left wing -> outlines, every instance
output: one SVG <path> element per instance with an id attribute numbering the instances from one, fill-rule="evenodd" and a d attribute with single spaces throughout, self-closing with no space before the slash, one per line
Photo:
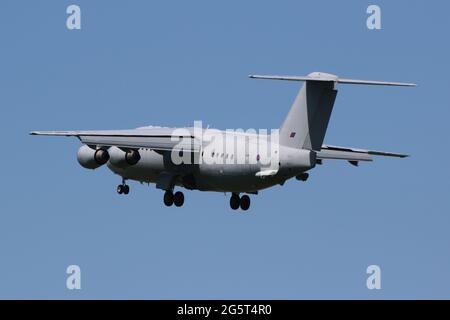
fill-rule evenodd
<path id="1" fill-rule="evenodd" d="M 144 129 L 118 130 L 92 131 L 33 131 L 29 133 L 32 135 L 78 137 L 83 144 L 99 147 L 106 147 L 115 146 L 121 148 L 146 148 L 164 151 L 180 150 L 196 152 L 200 150 L 198 139 L 193 136 L 192 131 L 188 128 L 183 129 L 169 128 L 146 128 Z"/>

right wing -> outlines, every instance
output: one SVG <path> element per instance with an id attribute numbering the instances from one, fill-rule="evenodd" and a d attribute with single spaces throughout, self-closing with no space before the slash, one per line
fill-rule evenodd
<path id="1" fill-rule="evenodd" d="M 140 129 L 122 130 L 88 131 L 34 131 L 30 132 L 31 135 L 52 136 L 58 136 L 77 137 L 83 143 L 87 145 L 99 147 L 108 147 L 115 146 L 121 148 L 146 148 L 163 151 L 181 150 L 195 152 L 199 152 L 200 148 L 200 143 L 194 136 L 190 128 L 184 128 L 180 129 L 174 128 L 138 128 Z"/>

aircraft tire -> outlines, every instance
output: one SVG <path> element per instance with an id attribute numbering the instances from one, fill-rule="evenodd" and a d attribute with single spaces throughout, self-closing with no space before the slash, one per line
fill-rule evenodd
<path id="1" fill-rule="evenodd" d="M 236 210 L 239 208 L 240 204 L 240 199 L 238 195 L 237 194 L 233 194 L 230 199 L 230 205 L 231 209 Z"/>
<path id="2" fill-rule="evenodd" d="M 250 205 L 250 197 L 247 195 L 243 195 L 240 200 L 240 205 L 241 209 L 245 211 L 249 209 Z"/>
<path id="3" fill-rule="evenodd" d="M 184 194 L 182 192 L 178 191 L 173 196 L 173 203 L 176 205 L 174 206 L 181 207 L 184 203 Z"/>
<path id="4" fill-rule="evenodd" d="M 166 191 L 164 195 L 164 196 L 163 200 L 165 205 L 169 207 L 173 205 L 174 201 L 174 196 L 172 192 L 170 191 Z"/>

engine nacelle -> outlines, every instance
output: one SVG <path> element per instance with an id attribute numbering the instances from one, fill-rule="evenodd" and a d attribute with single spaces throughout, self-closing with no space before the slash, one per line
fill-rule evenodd
<path id="1" fill-rule="evenodd" d="M 123 168 L 127 167 L 132 166 L 138 163 L 141 158 L 141 157 L 138 151 L 130 149 L 131 150 L 124 151 L 116 147 L 111 147 L 109 150 L 110 159 L 109 160 L 111 164 L 117 167 Z"/>
<path id="2" fill-rule="evenodd" d="M 77 160 L 81 166 L 87 169 L 95 169 L 103 165 L 108 162 L 109 158 L 110 158 L 107 150 L 103 149 L 93 149 L 86 145 L 79 148 L 77 155 Z"/>
<path id="3" fill-rule="evenodd" d="M 281 146 L 280 149 L 280 157 L 281 169 L 293 172 L 293 173 L 306 171 L 310 169 L 315 167 L 316 163 L 316 153 L 313 151 L 303 149 L 299 149 Z"/>

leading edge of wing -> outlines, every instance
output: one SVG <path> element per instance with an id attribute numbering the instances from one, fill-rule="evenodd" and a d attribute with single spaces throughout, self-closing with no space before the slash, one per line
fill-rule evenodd
<path id="1" fill-rule="evenodd" d="M 134 129 L 130 130 L 117 130 L 95 131 L 32 131 L 29 135 L 46 136 L 58 136 L 75 137 L 79 138 L 81 142 L 88 145 L 105 146 L 109 147 L 113 146 L 125 148 L 145 148 L 168 151 L 173 150 L 198 151 L 199 147 L 193 135 L 172 135 L 169 131 L 164 129 L 150 130 L 139 130 Z M 184 139 L 188 138 L 189 142 Z"/>
<path id="2" fill-rule="evenodd" d="M 54 136 L 65 136 L 69 137 L 72 136 L 81 137 L 81 136 L 88 137 L 86 136 L 95 137 L 159 137 L 184 136 L 193 137 L 190 128 L 176 128 L 156 127 L 151 128 L 139 128 L 135 129 L 113 130 L 92 130 L 70 131 L 31 131 L 29 135 Z M 183 129 L 186 132 L 181 133 Z"/>

